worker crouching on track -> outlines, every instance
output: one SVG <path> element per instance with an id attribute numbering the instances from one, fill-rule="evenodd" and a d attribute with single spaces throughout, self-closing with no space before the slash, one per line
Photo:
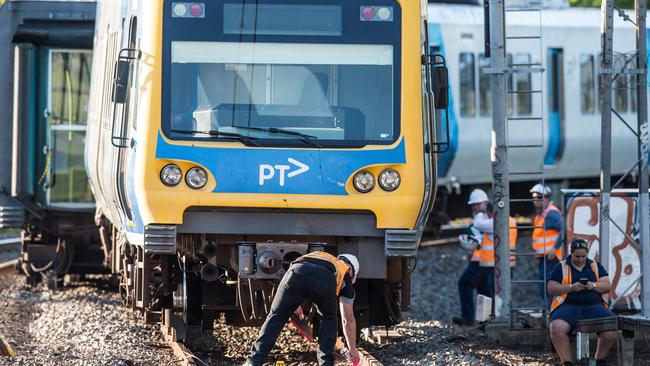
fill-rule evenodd
<path id="1" fill-rule="evenodd" d="M 281 330 L 293 312 L 302 319 L 302 311 L 300 306 L 307 297 L 314 303 L 321 317 L 318 338 L 318 359 L 319 365 L 334 366 L 334 349 L 336 340 L 338 324 L 337 317 L 337 302 L 340 306 L 343 324 L 343 329 L 351 359 L 355 363 L 359 362 L 359 354 L 356 347 L 356 322 L 353 311 L 353 305 L 355 294 L 353 286 L 359 271 L 359 262 L 355 255 L 347 254 L 342 254 L 337 257 L 324 252 L 312 252 L 301 257 L 294 261 L 280 282 L 269 313 L 252 348 L 251 352 L 245 365 L 261 366 L 274 345 Z"/>
<path id="2" fill-rule="evenodd" d="M 487 193 L 480 189 L 475 189 L 470 195 L 468 203 L 471 207 L 473 218 L 471 229 L 473 234 L 459 236 L 459 241 L 464 248 L 473 250 L 470 262 L 461 276 L 458 283 L 461 308 L 461 317 L 453 317 L 453 322 L 463 325 L 474 325 L 475 314 L 474 289 L 479 294 L 493 298 L 494 294 L 494 247 L 493 230 L 494 226 L 493 211 L 490 207 Z M 514 250 L 517 237 L 516 221 L 510 217 L 510 244 L 511 254 Z M 514 255 L 510 254 L 511 265 L 514 265 Z"/>
<path id="3" fill-rule="evenodd" d="M 607 307 L 607 302 L 605 295 L 610 289 L 610 283 L 606 270 L 598 263 L 587 258 L 588 250 L 588 243 L 582 239 L 574 239 L 570 245 L 571 255 L 555 266 L 551 274 L 547 287 L 549 294 L 554 296 L 551 307 L 551 314 L 550 333 L 553 344 L 560 358 L 564 365 L 574 365 L 571 358 L 569 334 L 578 320 L 606 317 L 615 315 Z M 596 354 L 597 366 L 605 365 L 605 358 L 610 348 L 617 338 L 617 331 L 608 331 L 599 333 Z"/>

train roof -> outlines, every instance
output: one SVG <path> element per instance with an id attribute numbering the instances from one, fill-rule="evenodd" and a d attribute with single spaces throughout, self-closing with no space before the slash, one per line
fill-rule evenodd
<path id="1" fill-rule="evenodd" d="M 569 7 L 565 8 L 542 9 L 542 26 L 547 27 L 570 28 L 600 28 L 601 20 L 600 8 L 591 8 Z M 454 4 L 430 3 L 428 7 L 428 18 L 431 23 L 449 24 L 483 25 L 484 19 L 484 13 L 483 6 L 462 5 Z M 539 16 L 537 12 L 518 12 L 516 16 L 508 19 L 508 25 L 519 25 L 524 26 L 533 24 L 537 24 Z M 626 22 L 620 17 L 615 14 L 614 19 L 614 26 L 617 28 L 634 28 L 630 22 Z M 634 17 L 634 10 L 626 8 L 625 12 L 632 18 Z"/>

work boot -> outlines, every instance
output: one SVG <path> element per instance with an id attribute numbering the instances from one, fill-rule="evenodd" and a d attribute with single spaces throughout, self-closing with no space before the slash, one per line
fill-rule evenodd
<path id="1" fill-rule="evenodd" d="M 607 366 L 607 361 L 604 359 L 596 359 L 596 366 Z"/>
<path id="2" fill-rule="evenodd" d="M 461 317 L 453 317 L 452 320 L 454 323 L 462 325 L 470 326 L 474 325 L 474 321 L 472 320 L 468 320 Z"/>

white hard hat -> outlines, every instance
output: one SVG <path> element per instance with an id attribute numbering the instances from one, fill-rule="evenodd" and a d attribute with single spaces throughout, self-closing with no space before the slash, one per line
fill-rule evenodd
<path id="1" fill-rule="evenodd" d="M 353 284 L 355 282 L 359 272 L 359 268 L 360 268 L 359 262 L 356 256 L 351 254 L 341 254 L 336 257 L 339 259 L 344 260 L 348 262 L 352 265 L 352 267 L 354 274 L 352 280 Z"/>
<path id="2" fill-rule="evenodd" d="M 467 204 L 470 205 L 478 203 L 485 202 L 489 201 L 488 197 L 485 191 L 484 191 L 480 189 L 474 189 L 471 193 L 469 197 L 469 200 Z"/>
<path id="3" fill-rule="evenodd" d="M 537 184 L 530 189 L 530 193 L 538 193 L 544 196 L 548 196 L 551 194 L 551 190 L 548 186 L 541 184 Z"/>

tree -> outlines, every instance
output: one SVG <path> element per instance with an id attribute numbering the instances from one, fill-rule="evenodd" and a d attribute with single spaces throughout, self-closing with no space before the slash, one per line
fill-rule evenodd
<path id="1" fill-rule="evenodd" d="M 599 0 L 569 0 L 571 7 L 601 7 L 601 1 Z M 634 0 L 614 0 L 614 6 L 618 8 L 627 9 L 634 9 Z M 649 0 L 646 4 L 650 4 Z"/>

